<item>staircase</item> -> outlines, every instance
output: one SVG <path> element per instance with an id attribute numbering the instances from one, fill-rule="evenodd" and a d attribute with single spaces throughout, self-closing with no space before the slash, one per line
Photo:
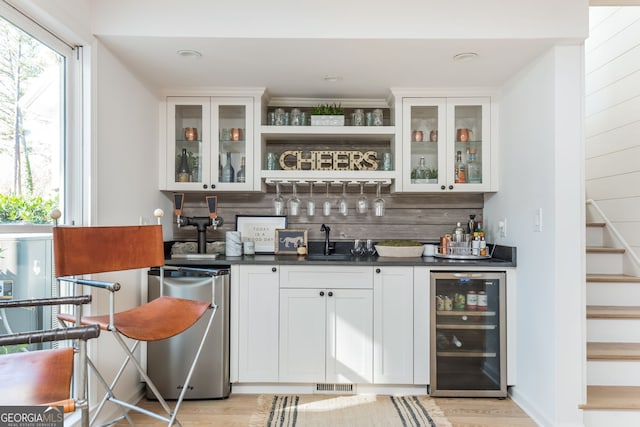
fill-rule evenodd
<path id="1" fill-rule="evenodd" d="M 611 231 L 605 222 L 587 222 L 586 254 L 587 286 L 587 401 L 579 407 L 584 410 L 584 424 L 589 427 L 614 426 L 640 426 L 640 277 L 623 273 L 628 269 L 628 254 L 626 250 L 614 247 L 617 233 Z"/>

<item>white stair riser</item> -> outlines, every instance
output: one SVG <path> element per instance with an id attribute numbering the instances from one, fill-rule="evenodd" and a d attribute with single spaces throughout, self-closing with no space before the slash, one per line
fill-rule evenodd
<path id="1" fill-rule="evenodd" d="M 628 386 L 640 386 L 640 361 L 599 361 L 589 360 L 587 364 L 587 385 L 605 385 Z"/>
<path id="2" fill-rule="evenodd" d="M 624 410 L 585 410 L 583 420 L 585 427 L 606 427 L 610 426 L 621 427 L 635 427 L 640 426 L 640 411 Z"/>
<path id="3" fill-rule="evenodd" d="M 587 342 L 629 342 L 640 343 L 640 319 L 587 319 Z"/>
<path id="4" fill-rule="evenodd" d="M 605 253 L 588 253 L 586 259 L 586 272 L 589 274 L 622 274 L 623 270 L 623 258 L 622 254 L 614 253 L 615 254 Z"/>
<path id="5" fill-rule="evenodd" d="M 604 227 L 586 227 L 586 246 L 590 246 L 599 247 L 604 246 L 604 242 L 603 231 Z"/>
<path id="6" fill-rule="evenodd" d="M 640 283 L 600 282 L 587 282 L 587 293 L 586 297 L 587 305 L 600 305 L 623 306 L 640 306 Z"/>

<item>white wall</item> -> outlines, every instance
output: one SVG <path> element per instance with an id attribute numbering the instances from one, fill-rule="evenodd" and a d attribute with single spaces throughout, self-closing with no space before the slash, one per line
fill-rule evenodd
<path id="1" fill-rule="evenodd" d="M 578 46 L 555 47 L 504 86 L 499 100 L 500 118 L 500 191 L 485 198 L 485 223 L 494 224 L 506 217 L 508 236 L 496 242 L 518 247 L 517 332 L 517 384 L 512 390 L 514 400 L 542 425 L 581 425 L 577 404 L 582 403 L 583 383 L 583 304 L 581 298 L 583 286 L 582 272 L 583 198 L 582 169 L 580 157 L 582 132 L 582 80 L 578 77 L 582 72 L 582 48 Z M 542 230 L 535 231 L 536 211 L 542 208 Z"/>
<path id="2" fill-rule="evenodd" d="M 297 0 L 237 1 L 183 0 L 179 2 L 171 0 L 92 0 L 94 34 L 123 34 L 147 36 L 209 36 L 250 38 L 254 37 L 295 38 L 377 38 L 494 39 L 547 38 L 551 37 L 583 39 L 586 33 L 587 13 L 586 0 L 531 0 L 527 1 L 485 0 L 480 4 L 475 0 L 460 0 L 444 2 L 407 0 L 397 0 L 391 3 L 372 2 L 368 0 L 324 0 L 321 6 L 311 2 L 301 2 Z M 145 19 L 149 10 L 153 10 L 153 19 Z"/>
<path id="3" fill-rule="evenodd" d="M 636 254 L 640 256 L 640 172 L 640 86 L 640 7 L 591 7 L 590 38 L 585 42 L 586 100 L 586 197 L 594 199 Z"/>

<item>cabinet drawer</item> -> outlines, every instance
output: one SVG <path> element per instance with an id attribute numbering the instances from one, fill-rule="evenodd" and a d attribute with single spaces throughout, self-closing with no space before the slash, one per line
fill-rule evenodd
<path id="1" fill-rule="evenodd" d="M 328 267 L 307 266 L 296 266 L 280 265 L 280 288 L 329 288 L 333 289 L 346 288 L 373 288 L 373 267 L 332 266 Z"/>

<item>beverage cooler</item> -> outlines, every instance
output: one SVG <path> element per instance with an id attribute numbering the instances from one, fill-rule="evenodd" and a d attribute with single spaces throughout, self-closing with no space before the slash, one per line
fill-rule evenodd
<path id="1" fill-rule="evenodd" d="M 505 272 L 476 272 L 466 271 L 464 272 L 431 272 L 430 365 L 430 395 L 437 396 L 473 397 L 477 396 L 498 397 L 506 397 L 506 333 L 505 296 Z"/>

